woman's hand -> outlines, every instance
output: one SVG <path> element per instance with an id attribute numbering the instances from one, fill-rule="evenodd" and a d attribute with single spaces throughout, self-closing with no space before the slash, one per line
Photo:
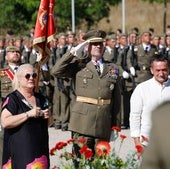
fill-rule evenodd
<path id="1" fill-rule="evenodd" d="M 35 107 L 29 111 L 27 111 L 28 117 L 32 117 L 36 118 L 40 116 L 41 112 L 41 111 L 40 107 Z"/>
<path id="2" fill-rule="evenodd" d="M 46 119 L 49 118 L 49 109 L 41 110 L 41 108 L 40 107 L 36 107 L 27 112 L 28 116 L 28 117 L 32 117 L 36 118 L 42 116 Z"/>
<path id="3" fill-rule="evenodd" d="M 41 112 L 42 116 L 46 119 L 49 118 L 49 109 L 44 109 L 46 110 L 41 110 Z"/>

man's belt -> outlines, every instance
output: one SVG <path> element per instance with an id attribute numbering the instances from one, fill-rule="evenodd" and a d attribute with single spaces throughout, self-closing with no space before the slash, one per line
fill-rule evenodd
<path id="1" fill-rule="evenodd" d="M 102 98 L 97 99 L 86 97 L 81 96 L 77 96 L 76 101 L 81 102 L 89 103 L 99 105 L 105 105 L 110 104 L 111 100 L 110 99 L 108 100 L 100 99 Z"/>

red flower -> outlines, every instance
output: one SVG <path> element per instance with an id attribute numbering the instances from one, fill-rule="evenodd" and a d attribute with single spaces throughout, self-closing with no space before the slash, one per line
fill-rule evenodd
<path id="1" fill-rule="evenodd" d="M 124 139 L 128 137 L 126 136 L 121 134 L 120 137 L 123 141 Z"/>
<path id="2" fill-rule="evenodd" d="M 49 154 L 52 156 L 56 154 L 54 153 L 56 150 L 54 146 L 50 151 Z"/>
<path id="3" fill-rule="evenodd" d="M 136 145 L 137 154 L 138 153 L 142 153 L 143 151 L 143 147 L 140 145 Z"/>
<path id="4" fill-rule="evenodd" d="M 61 149 L 67 145 L 67 143 L 63 142 L 58 142 L 55 147 L 56 150 L 60 150 Z"/>
<path id="5" fill-rule="evenodd" d="M 109 151 L 110 153 L 111 148 L 109 142 L 105 141 L 99 141 L 96 145 L 96 153 L 100 156 L 104 156 L 108 155 Z"/>
<path id="6" fill-rule="evenodd" d="M 113 132 L 115 130 L 118 132 L 122 131 L 121 130 L 121 128 L 117 126 L 113 126 L 112 128 Z"/>
<path id="7" fill-rule="evenodd" d="M 84 154 L 86 159 L 90 159 L 93 155 L 93 153 L 91 149 L 87 148 Z"/>
<path id="8" fill-rule="evenodd" d="M 79 138 L 78 141 L 80 143 L 86 143 L 86 138 L 82 137 L 83 138 Z"/>
<path id="9" fill-rule="evenodd" d="M 81 155 L 85 155 L 85 158 L 88 159 L 92 157 L 93 155 L 93 153 L 91 149 L 90 149 L 85 145 L 81 147 L 79 151 Z"/>
<path id="10" fill-rule="evenodd" d="M 57 169 L 57 167 L 55 166 L 53 166 L 52 169 Z"/>
<path id="11" fill-rule="evenodd" d="M 88 147 L 85 145 L 81 147 L 79 151 L 81 153 L 79 154 L 84 154 Z"/>

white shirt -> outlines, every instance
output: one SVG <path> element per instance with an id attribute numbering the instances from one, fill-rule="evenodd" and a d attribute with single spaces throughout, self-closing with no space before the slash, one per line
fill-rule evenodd
<path id="1" fill-rule="evenodd" d="M 14 72 L 15 74 L 19 66 L 9 65 Z M 17 68 L 17 69 L 16 70 L 16 68 Z"/>
<path id="2" fill-rule="evenodd" d="M 98 60 L 97 63 L 99 66 L 101 74 L 103 71 L 103 64 L 102 59 Z M 94 66 L 96 61 L 92 60 L 93 64 L 94 64 Z"/>
<path id="3" fill-rule="evenodd" d="M 151 116 L 152 112 L 157 106 L 166 101 L 170 101 L 170 79 L 162 85 L 156 81 L 154 77 L 142 83 L 141 83 L 137 86 L 132 94 L 130 101 L 130 129 L 131 137 L 139 137 L 144 136 L 148 138 L 149 138 L 150 130 L 152 125 L 151 120 Z M 142 143 L 145 145 L 147 145 L 147 143 Z"/>
<path id="4" fill-rule="evenodd" d="M 147 48 L 147 51 L 150 51 L 151 46 L 149 45 L 147 45 L 143 43 L 143 47 L 145 51 Z"/>
<path id="5" fill-rule="evenodd" d="M 109 53 L 110 55 L 112 51 L 112 50 L 109 46 L 106 46 L 106 48 Z"/>

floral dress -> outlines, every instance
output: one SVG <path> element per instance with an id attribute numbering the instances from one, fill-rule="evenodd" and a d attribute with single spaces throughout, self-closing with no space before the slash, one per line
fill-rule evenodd
<path id="1" fill-rule="evenodd" d="M 34 168 L 39 169 L 48 169 L 49 167 L 49 146 L 48 125 L 48 121 L 42 117 L 37 117 L 39 118 L 30 118 L 26 121 L 20 125 L 14 128 L 6 129 L 4 129 L 3 155 L 2 164 L 2 169 L 30 169 Z M 9 111 L 14 115 L 15 115 L 28 111 L 32 108 L 21 93 L 20 92 L 16 90 L 7 96 L 3 103 L 2 108 L 2 110 L 6 108 Z M 41 109 L 45 109 L 47 101 L 44 96 L 38 93 L 35 93 L 36 103 L 37 107 L 41 107 Z"/>

